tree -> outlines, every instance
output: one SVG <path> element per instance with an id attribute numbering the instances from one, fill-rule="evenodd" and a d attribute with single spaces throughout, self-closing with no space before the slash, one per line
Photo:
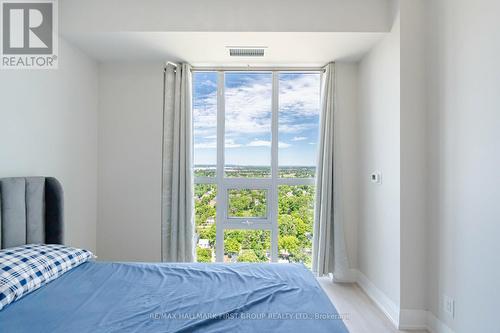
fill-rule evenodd
<path id="1" fill-rule="evenodd" d="M 255 190 L 247 189 L 241 190 L 229 190 L 229 215 L 239 217 L 253 217 L 264 216 L 266 212 L 266 198 L 265 191 L 261 190 Z"/>
<path id="2" fill-rule="evenodd" d="M 216 236 L 216 225 L 214 224 L 207 228 L 197 228 L 197 231 L 200 239 L 208 239 L 212 248 L 215 244 Z"/>
<path id="3" fill-rule="evenodd" d="M 253 263 L 260 262 L 259 258 L 257 256 L 253 250 L 243 250 L 239 256 L 238 257 L 237 261 L 240 262 L 249 262 Z"/>
<path id="4" fill-rule="evenodd" d="M 287 251 L 289 260 L 295 262 L 302 262 L 310 267 L 310 255 L 313 226 L 315 186 L 305 185 L 279 185 L 278 190 L 278 241 L 279 249 Z M 269 261 L 269 254 L 271 250 L 270 232 L 265 230 L 232 230 L 226 229 L 224 233 L 224 253 L 239 254 L 243 256 L 239 261 Z M 216 234 L 216 226 L 209 221 L 215 219 L 216 213 L 216 204 L 217 186 L 213 184 L 196 184 L 194 190 L 196 231 L 200 239 L 208 239 L 211 249 L 206 249 L 200 253 L 198 261 L 207 260 L 215 250 Z M 265 191 L 250 189 L 238 189 L 230 192 L 229 203 L 230 214 L 238 217 L 264 215 L 267 208 Z M 268 169 L 257 167 L 242 167 L 229 172 L 233 178 L 270 176 Z M 315 173 L 314 167 L 289 167 L 288 169 L 280 171 L 286 177 L 312 178 Z M 199 169 L 197 175 L 206 177 L 213 176 L 213 169 Z"/>
<path id="5" fill-rule="evenodd" d="M 225 251 L 226 253 L 237 254 L 240 252 L 241 246 L 241 245 L 236 239 L 232 238 L 228 238 L 224 243 Z"/>
<path id="6" fill-rule="evenodd" d="M 279 247 L 280 250 L 284 250 L 291 254 L 298 252 L 300 243 L 298 239 L 294 236 L 281 236 L 279 239 L 278 243 Z"/>
<path id="7" fill-rule="evenodd" d="M 212 253 L 211 249 L 208 249 L 197 247 L 197 262 L 211 262 L 212 260 Z"/>
<path id="8" fill-rule="evenodd" d="M 282 236 L 288 235 L 292 236 L 296 236 L 297 234 L 297 227 L 295 219 L 290 215 L 280 215 L 278 218 L 279 231 L 279 235 Z"/>

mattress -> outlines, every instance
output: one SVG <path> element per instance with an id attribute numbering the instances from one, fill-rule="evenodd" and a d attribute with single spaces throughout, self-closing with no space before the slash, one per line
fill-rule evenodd
<path id="1" fill-rule="evenodd" d="M 163 264 L 87 262 L 73 269 L 62 276 L 10 305 L 0 311 L 0 332 L 9 332 L 191 332 L 318 332 L 341 333 L 348 332 L 338 313 L 310 271 L 300 264 Z"/>

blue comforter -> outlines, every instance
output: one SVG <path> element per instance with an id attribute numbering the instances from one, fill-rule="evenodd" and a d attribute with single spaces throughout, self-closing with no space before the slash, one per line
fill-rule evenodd
<path id="1" fill-rule="evenodd" d="M 68 272 L 54 281 L 8 306 L 0 312 L 0 332 L 49 332 L 53 333 L 106 332 L 291 332 L 309 333 L 318 332 L 341 333 L 348 332 L 336 310 L 311 273 L 303 265 L 285 264 L 164 264 L 88 262 Z"/>

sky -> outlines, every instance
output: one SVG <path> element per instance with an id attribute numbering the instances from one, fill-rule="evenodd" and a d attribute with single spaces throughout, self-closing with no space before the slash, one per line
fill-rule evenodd
<path id="1" fill-rule="evenodd" d="M 228 72 L 225 75 L 225 156 L 226 164 L 237 165 L 270 166 L 271 162 L 272 73 Z M 315 73 L 279 73 L 278 152 L 278 166 L 314 166 L 316 162 L 316 152 L 319 127 L 320 75 Z M 194 165 L 216 165 L 217 115 L 217 72 L 194 72 L 193 77 L 193 118 L 194 140 Z"/>

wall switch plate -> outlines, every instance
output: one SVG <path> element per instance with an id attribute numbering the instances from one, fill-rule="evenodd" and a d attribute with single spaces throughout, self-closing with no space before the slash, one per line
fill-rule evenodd
<path id="1" fill-rule="evenodd" d="M 454 318 L 455 307 L 455 303 L 454 299 L 446 295 L 444 295 L 444 299 L 443 306 L 445 313 L 446 313 L 452 318 Z"/>
<path id="2" fill-rule="evenodd" d="M 377 172 L 373 172 L 370 176 L 370 179 L 373 183 L 380 184 L 382 183 L 382 177 L 380 172 L 376 171 Z"/>

